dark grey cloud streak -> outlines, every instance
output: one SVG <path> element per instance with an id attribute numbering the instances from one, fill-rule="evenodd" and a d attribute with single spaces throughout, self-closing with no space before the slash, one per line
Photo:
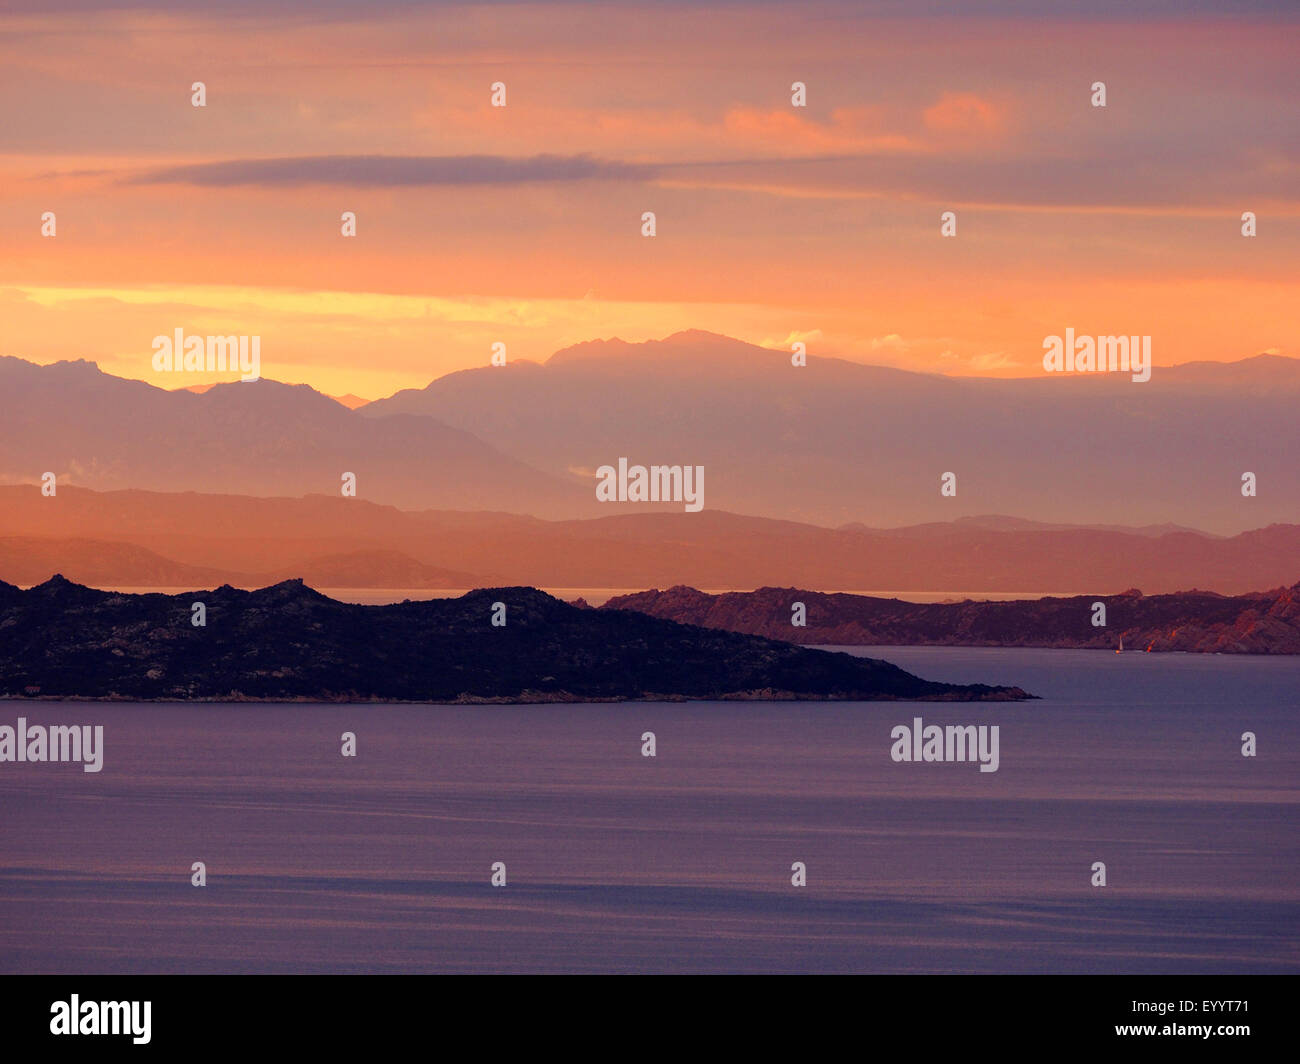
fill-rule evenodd
<path id="1" fill-rule="evenodd" d="M 132 185 L 177 184 L 211 187 L 254 186 L 275 187 L 314 185 L 345 185 L 355 187 L 471 186 L 580 181 L 647 181 L 659 175 L 659 166 L 601 160 L 588 155 L 565 156 L 545 154 L 527 157 L 511 157 L 490 155 L 420 156 L 344 155 L 229 160 L 152 169 L 123 178 L 123 183 Z"/>
<path id="2" fill-rule="evenodd" d="M 1300 168 L 1294 160 L 1276 155 L 1260 159 L 1236 158 L 1218 171 L 1190 166 L 1174 151 L 1153 158 L 1137 150 L 1099 157 L 1086 151 L 1076 156 L 954 160 L 945 156 L 854 155 L 655 163 L 633 163 L 581 155 L 498 156 L 494 155 L 428 156 L 339 155 L 227 160 L 159 168 L 119 176 L 124 185 L 182 185 L 213 188 L 256 187 L 264 189 L 316 186 L 363 188 L 484 187 L 542 183 L 682 181 L 708 188 L 782 186 L 834 195 L 870 193 L 928 200 L 995 205 L 1173 207 L 1235 205 L 1244 180 L 1256 196 L 1291 204 L 1300 198 Z"/>

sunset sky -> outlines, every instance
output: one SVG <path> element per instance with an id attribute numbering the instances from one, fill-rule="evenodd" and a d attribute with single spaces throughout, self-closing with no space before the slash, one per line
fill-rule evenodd
<path id="1" fill-rule="evenodd" d="M 1296 356 L 1300 282 L 1300 9 L 1289 3 L 1242 3 L 1229 21 L 1203 3 L 856 3 L 427 5 L 392 2 L 142 4 L 9 0 L 0 19 L 0 352 L 42 362 L 87 357 L 114 374 L 153 381 L 151 338 L 173 332 L 261 335 L 263 376 L 376 398 L 488 360 L 493 341 L 505 341 L 511 358 L 544 359 L 561 346 L 602 336 L 639 340 L 697 327 L 780 348 L 802 338 L 811 353 L 941 373 L 1015 376 L 1041 373 L 1042 337 L 1059 332 L 1151 334 L 1156 365 L 1243 358 L 1266 351 Z M 940 238 L 939 214 L 958 212 L 957 238 Z M 342 211 L 358 213 L 357 238 L 340 236 Z M 1242 238 L 1240 214 L 1257 212 L 1259 236 Z M 658 236 L 640 236 L 642 211 L 657 212 Z M 791 82 L 806 82 L 808 107 L 791 107 Z M 1090 106 L 1092 82 L 1106 82 L 1108 107 Z M 57 237 L 41 237 L 41 212 L 57 213 Z M 206 82 L 207 107 L 191 106 L 191 82 Z M 490 106 L 491 83 L 506 83 L 507 107 Z"/>

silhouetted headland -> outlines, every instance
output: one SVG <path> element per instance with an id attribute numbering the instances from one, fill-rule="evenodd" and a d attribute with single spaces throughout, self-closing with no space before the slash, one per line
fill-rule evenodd
<path id="1" fill-rule="evenodd" d="M 884 661 L 804 648 L 770 639 L 681 624 L 630 611 L 582 609 L 527 586 L 477 590 L 458 598 L 366 607 L 338 602 L 294 580 L 250 592 L 226 587 L 177 595 L 112 593 L 87 588 L 58 576 L 27 590 L 0 581 L 0 697 L 178 701 L 555 702 L 698 699 L 1007 701 L 1031 698 L 1021 688 L 928 682 Z M 196 626 L 194 603 L 203 603 L 203 626 Z"/>

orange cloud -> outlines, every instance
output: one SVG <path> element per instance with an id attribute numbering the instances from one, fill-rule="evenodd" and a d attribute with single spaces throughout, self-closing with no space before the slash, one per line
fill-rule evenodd
<path id="1" fill-rule="evenodd" d="M 971 93 L 945 92 L 937 102 L 924 110 L 922 118 L 926 127 L 937 133 L 987 136 L 1002 133 L 1007 127 L 1007 109 Z"/>
<path id="2" fill-rule="evenodd" d="M 886 129 L 881 108 L 865 106 L 839 108 L 833 111 L 829 122 L 819 122 L 803 115 L 792 108 L 769 110 L 741 107 L 730 109 L 723 119 L 723 130 L 728 138 L 748 141 L 771 152 L 838 153 L 854 151 L 916 151 L 920 147 L 907 135 Z"/>

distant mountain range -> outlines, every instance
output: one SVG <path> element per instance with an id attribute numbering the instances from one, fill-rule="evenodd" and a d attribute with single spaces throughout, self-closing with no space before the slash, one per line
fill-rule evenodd
<path id="1" fill-rule="evenodd" d="M 636 613 L 580 609 L 527 587 L 478 590 L 458 599 L 379 606 L 341 604 L 293 581 L 251 592 L 222 587 L 174 596 L 109 594 L 55 577 L 28 591 L 0 582 L 0 697 L 186 701 L 202 700 L 488 702 L 610 701 L 636 699 L 730 699 L 999 701 L 1029 698 L 1020 688 L 928 682 L 883 661 L 802 648 L 761 638 L 686 626 Z M 192 624 L 196 600 L 205 608 L 203 627 Z"/>
<path id="2" fill-rule="evenodd" d="M 1074 532 L 1083 531 L 1106 532 L 1157 537 L 1173 533 L 1189 533 L 1209 535 L 1196 529 L 1167 522 L 1159 525 L 1130 526 L 1118 525 L 1086 525 L 1053 523 L 1000 515 L 976 515 L 943 522 L 935 522 L 892 528 L 873 528 L 862 522 L 853 522 L 840 526 L 841 530 L 900 536 L 910 538 L 920 538 L 924 536 L 948 537 L 956 532 L 971 531 L 1020 532 Z"/>
<path id="3" fill-rule="evenodd" d="M 1095 597 L 1047 598 L 1034 601 L 915 604 L 892 599 L 766 587 L 753 592 L 710 595 L 685 586 L 611 598 L 602 609 L 636 611 L 682 623 L 783 639 L 799 644 L 880 646 L 887 645 L 1007 646 L 1250 654 L 1300 654 L 1300 585 L 1252 595 L 1225 597 L 1197 591 L 1147 597 L 1135 589 L 1101 599 L 1106 609 L 1105 626 L 1093 626 Z M 795 603 L 804 604 L 806 626 L 792 625 Z"/>
<path id="4" fill-rule="evenodd" d="M 558 476 L 628 457 L 631 461 L 703 464 L 708 508 L 834 525 L 855 521 L 879 525 L 942 521 L 979 514 L 1012 513 L 1070 525 L 1174 523 L 1225 532 L 1300 519 L 1300 417 L 1300 360 L 1264 355 L 1232 363 L 1197 363 L 1154 370 L 1150 381 L 1138 385 L 1122 374 L 993 379 L 943 377 L 811 356 L 806 367 L 792 367 L 789 354 L 694 330 L 640 345 L 611 340 L 580 344 L 556 353 L 543 365 L 523 362 L 458 372 L 365 406 L 359 413 L 373 419 L 396 413 L 427 415 L 480 436 L 504 452 Z M 1259 496 L 1241 497 L 1242 473 L 1256 473 Z M 956 497 L 939 495 L 944 472 L 957 473 Z"/>
<path id="5" fill-rule="evenodd" d="M 555 521 L 495 512 L 405 511 L 359 499 L 314 495 L 296 499 L 131 491 L 98 493 L 66 486 L 50 499 L 33 486 L 0 486 L 0 579 L 28 586 L 59 572 L 97 587 L 190 586 L 225 583 L 250 588 L 297 576 L 318 587 L 441 588 L 512 585 L 636 589 L 684 584 L 707 589 L 748 589 L 778 585 L 824 590 L 1028 594 L 1069 593 L 1112 594 L 1137 586 L 1152 594 L 1199 588 L 1230 595 L 1289 585 L 1300 579 L 1300 525 L 1276 525 L 1225 538 L 1184 530 L 1044 526 L 1012 518 L 990 517 L 893 529 L 832 528 L 721 512 L 624 514 L 596 519 Z"/>
<path id="6" fill-rule="evenodd" d="M 943 377 L 817 357 L 795 368 L 786 353 L 695 330 L 639 345 L 604 339 L 567 348 L 541 364 L 523 361 L 444 375 L 427 386 L 347 410 L 356 397 L 333 400 L 307 387 L 264 381 L 170 391 L 110 376 L 84 360 L 40 367 L 16 358 L 0 358 L 0 481 L 34 483 L 48 470 L 62 483 L 102 490 L 130 488 L 271 496 L 337 493 L 343 472 L 356 472 L 359 498 L 409 509 L 489 509 L 556 519 L 629 513 L 645 505 L 596 503 L 594 470 L 626 456 L 631 463 L 703 465 L 705 508 L 830 526 L 934 523 L 992 513 L 1020 514 L 1059 525 L 1181 525 L 1226 533 L 1299 520 L 1300 360 L 1263 355 L 1237 362 L 1157 367 L 1149 383 L 1135 384 L 1124 375 L 1054 376 L 1006 380 Z M 957 496 L 940 496 L 940 476 L 956 473 Z M 1241 476 L 1256 474 L 1258 497 L 1242 497 Z"/>
<path id="7" fill-rule="evenodd" d="M 403 416 L 370 420 L 308 387 L 267 381 L 223 383 L 198 393 L 183 389 L 170 391 L 104 374 L 92 362 L 67 362 L 41 367 L 13 358 L 0 358 L 0 481 L 37 483 L 44 472 L 55 472 L 59 485 L 78 485 L 99 490 L 134 488 L 162 491 L 228 492 L 262 496 L 340 493 L 344 472 L 356 474 L 358 497 L 413 507 L 510 508 L 559 516 L 595 503 L 581 485 L 543 473 L 506 455 L 474 435 L 431 418 Z"/>

